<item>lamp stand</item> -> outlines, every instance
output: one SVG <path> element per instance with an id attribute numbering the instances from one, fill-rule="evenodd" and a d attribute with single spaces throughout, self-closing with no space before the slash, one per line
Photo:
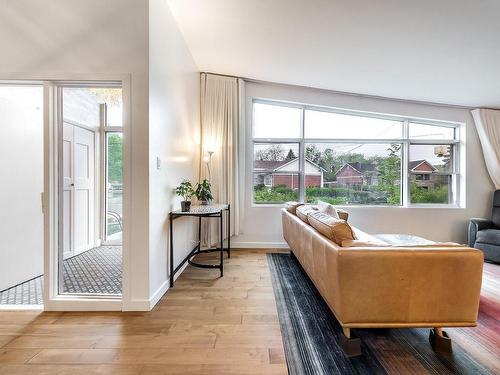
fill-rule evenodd
<path id="1" fill-rule="evenodd" d="M 208 151 L 208 156 L 209 154 L 208 161 L 207 159 L 206 163 L 208 174 L 208 181 L 211 182 L 211 162 L 212 156 L 214 152 L 212 151 Z"/>

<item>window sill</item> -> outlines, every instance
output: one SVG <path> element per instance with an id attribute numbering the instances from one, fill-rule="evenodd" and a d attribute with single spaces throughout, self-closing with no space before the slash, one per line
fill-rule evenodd
<path id="1" fill-rule="evenodd" d="M 363 208 L 372 209 L 380 208 L 393 209 L 450 209 L 454 210 L 459 209 L 465 209 L 465 206 L 442 204 L 418 204 L 416 205 L 405 205 L 407 206 L 399 205 L 337 205 L 333 205 L 337 208 L 340 208 L 345 210 L 352 209 L 365 209 Z M 285 208 L 285 203 L 267 204 L 258 204 L 252 203 L 251 208 Z"/>
<path id="2" fill-rule="evenodd" d="M 270 203 L 262 204 L 258 204 L 252 203 L 251 208 L 286 208 L 285 203 L 276 203 L 274 204 Z"/>

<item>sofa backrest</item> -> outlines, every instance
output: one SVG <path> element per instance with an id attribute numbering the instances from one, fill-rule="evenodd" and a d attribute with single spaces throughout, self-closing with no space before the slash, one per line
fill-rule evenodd
<path id="1" fill-rule="evenodd" d="M 493 201 L 492 218 L 491 220 L 496 227 L 500 228 L 500 190 L 496 190 L 494 193 Z"/>

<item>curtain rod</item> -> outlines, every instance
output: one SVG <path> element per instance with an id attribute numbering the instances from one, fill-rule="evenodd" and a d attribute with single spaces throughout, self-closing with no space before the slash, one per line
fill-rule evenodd
<path id="1" fill-rule="evenodd" d="M 395 98 L 373 95 L 341 91 L 315 87 L 274 82 L 261 80 L 239 76 L 208 72 L 200 72 L 200 74 L 207 74 L 221 76 L 231 78 L 241 79 L 246 82 L 275 85 L 278 86 L 288 86 L 298 88 L 303 88 L 328 92 L 328 93 L 352 96 L 361 98 L 393 101 L 411 104 L 424 105 L 460 109 L 471 110 L 479 108 L 498 110 L 499 108 L 492 107 L 490 108 L 486 107 L 470 106 L 459 105 L 425 101 L 407 99 Z"/>

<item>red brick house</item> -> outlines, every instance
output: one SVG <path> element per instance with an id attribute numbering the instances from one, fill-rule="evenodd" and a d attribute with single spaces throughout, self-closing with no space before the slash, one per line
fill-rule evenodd
<path id="1" fill-rule="evenodd" d="M 298 174 L 299 166 L 299 162 L 298 157 L 290 160 L 277 161 L 255 160 L 254 165 L 254 186 L 257 185 L 262 184 L 268 187 L 285 186 L 292 189 L 298 189 L 299 185 L 299 178 Z M 307 159 L 305 160 L 305 183 L 306 187 L 323 187 L 323 174 L 325 171 L 323 168 Z"/>
<path id="2" fill-rule="evenodd" d="M 434 182 L 431 178 L 432 173 L 436 172 L 437 170 L 432 164 L 425 160 L 418 160 L 414 161 L 409 161 L 409 171 L 411 175 L 410 177 L 412 181 L 419 187 L 427 188 L 434 187 Z"/>
<path id="3" fill-rule="evenodd" d="M 346 163 L 335 173 L 336 185 L 378 185 L 378 180 L 376 170 L 376 165 L 371 163 Z M 409 170 L 412 180 L 420 187 L 433 187 L 434 183 L 431 179 L 431 174 L 437 171 L 437 170 L 432 164 L 425 160 L 409 161 Z"/>
<path id="4" fill-rule="evenodd" d="M 377 185 L 378 181 L 376 171 L 376 165 L 371 163 L 363 163 L 357 162 L 355 163 L 345 163 L 335 174 L 336 183 L 339 185 Z"/>

